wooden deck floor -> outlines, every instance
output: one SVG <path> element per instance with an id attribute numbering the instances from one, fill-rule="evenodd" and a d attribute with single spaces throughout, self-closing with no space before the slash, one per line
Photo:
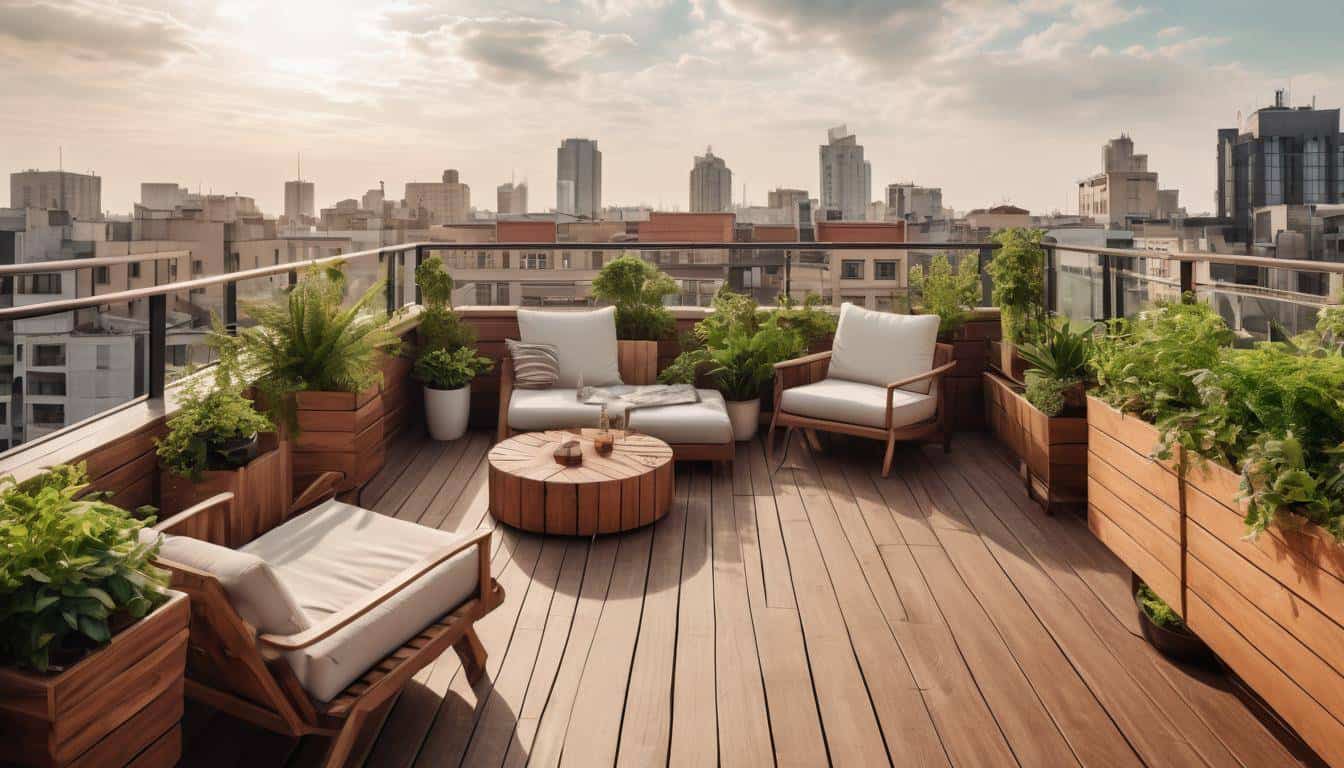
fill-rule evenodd
<path id="1" fill-rule="evenodd" d="M 1312 759 L 1244 704 L 1221 674 L 1174 666 L 1150 650 L 1139 635 L 1127 572 L 1073 516 L 1044 517 L 987 437 L 964 436 L 947 456 L 939 450 L 910 448 L 898 456 L 891 479 L 880 479 L 878 444 L 838 440 L 814 457 L 795 439 L 788 468 L 769 473 L 760 442 L 740 448 L 731 473 L 702 464 L 679 465 L 673 512 L 650 529 L 595 540 L 550 538 L 502 529 L 495 538 L 494 569 L 509 597 L 479 628 L 489 655 L 488 674 L 472 688 L 451 652 L 421 674 L 392 709 L 368 757 L 368 766 L 740 765 L 1072 765 L 1285 766 Z M 446 446 L 418 439 L 399 444 L 364 496 L 365 507 L 450 531 L 490 526 L 485 476 L 485 433 Z"/>

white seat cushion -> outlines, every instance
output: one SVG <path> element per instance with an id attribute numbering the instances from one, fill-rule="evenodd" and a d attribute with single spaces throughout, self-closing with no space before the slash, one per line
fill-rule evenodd
<path id="1" fill-rule="evenodd" d="M 364 601 L 366 597 L 427 557 L 461 542 L 463 537 L 400 520 L 332 500 L 260 536 L 240 550 L 265 560 L 296 597 L 300 608 L 314 627 L 348 606 Z M 301 685 L 318 700 L 329 701 L 379 661 L 471 597 L 478 585 L 477 550 L 474 546 L 418 578 L 412 584 L 340 630 L 309 647 L 285 654 Z"/>
<path id="2" fill-rule="evenodd" d="M 600 419 L 600 406 L 584 404 L 576 399 L 576 390 L 572 388 L 551 388 L 536 390 L 517 389 L 513 390 L 508 409 L 509 427 L 516 431 L 535 431 L 549 429 L 562 429 L 574 427 L 597 427 Z"/>
<path id="3" fill-rule="evenodd" d="M 585 386 L 605 386 L 621 383 L 618 359 L 618 348 L 615 324 L 615 307 L 592 311 L 544 311 L 520 309 L 516 313 L 522 342 L 554 345 L 557 349 L 559 374 L 555 387 L 576 389 L 580 376 Z"/>
<path id="4" fill-rule="evenodd" d="M 931 370 L 940 319 L 935 315 L 904 315 L 867 310 L 845 302 L 841 308 L 840 316 L 832 347 L 832 353 L 827 377 L 881 386 Z M 909 391 L 928 394 L 930 382 L 924 381 L 906 387 Z"/>
<path id="5" fill-rule="evenodd" d="M 697 389 L 701 401 L 697 403 L 655 407 L 639 408 L 629 412 L 629 426 L 633 429 L 660 439 L 669 444 L 725 444 L 733 441 L 733 430 L 722 395 L 715 390 Z"/>
<path id="6" fill-rule="evenodd" d="M 246 622 L 261 633 L 292 634 L 309 628 L 311 623 L 299 604 L 298 599 L 267 563 L 255 555 L 189 537 L 163 534 L 158 557 L 214 576 L 224 589 L 232 606 Z M 149 529 L 142 529 L 139 535 L 142 543 L 151 543 L 160 535 Z"/>
<path id="7" fill-rule="evenodd" d="M 885 427 L 886 405 L 886 388 L 857 382 L 829 378 L 815 383 L 784 390 L 781 400 L 783 410 L 789 413 L 832 421 L 875 427 L 880 429 Z M 893 392 L 892 427 L 909 426 L 932 418 L 936 411 L 936 395 L 921 394 L 899 389 Z"/>

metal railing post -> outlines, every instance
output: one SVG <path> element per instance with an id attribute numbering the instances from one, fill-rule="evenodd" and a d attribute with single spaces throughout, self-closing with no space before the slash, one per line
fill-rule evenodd
<path id="1" fill-rule="evenodd" d="M 992 282 L 986 267 L 993 257 L 993 246 L 982 246 L 979 250 L 977 258 L 977 266 L 980 277 L 982 291 L 981 306 L 992 306 Z"/>
<path id="2" fill-rule="evenodd" d="M 230 282 L 225 284 L 224 289 L 224 322 L 228 333 L 237 335 L 237 282 Z"/>
<path id="3" fill-rule="evenodd" d="M 396 254 L 392 253 L 382 255 L 386 262 L 386 310 L 389 315 L 397 310 L 396 302 Z"/>
<path id="4" fill-rule="evenodd" d="M 1183 260 L 1179 262 L 1180 272 L 1180 289 L 1183 301 L 1186 294 L 1193 295 L 1195 291 L 1194 278 L 1194 263 L 1191 261 Z"/>
<path id="5" fill-rule="evenodd" d="M 1108 254 L 1100 254 L 1102 273 L 1102 308 L 1103 320 L 1110 320 L 1113 316 L 1112 305 L 1113 291 L 1112 282 L 1113 280 L 1111 258 Z"/>
<path id="6" fill-rule="evenodd" d="M 416 245 L 415 252 L 414 264 L 416 271 L 416 279 L 414 281 L 414 289 L 415 305 L 421 304 L 422 300 L 421 286 L 418 282 L 418 268 L 422 265 L 424 258 L 424 250 L 422 246 Z"/>
<path id="7" fill-rule="evenodd" d="M 785 249 L 785 269 L 784 290 L 786 301 L 791 299 L 791 274 L 792 250 Z"/>
<path id="8" fill-rule="evenodd" d="M 166 381 L 166 348 L 167 298 L 166 294 L 159 294 L 148 297 L 149 328 L 148 333 L 148 381 L 147 394 L 152 399 L 158 399 L 164 396 Z"/>
<path id="9" fill-rule="evenodd" d="M 1043 244 L 1045 260 L 1043 280 L 1044 302 L 1047 313 L 1051 315 L 1056 314 L 1058 307 L 1058 288 L 1057 253 L 1052 244 Z"/>

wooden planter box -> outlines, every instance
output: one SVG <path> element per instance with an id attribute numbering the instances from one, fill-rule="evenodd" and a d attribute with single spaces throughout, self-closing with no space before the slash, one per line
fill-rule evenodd
<path id="1" fill-rule="evenodd" d="M 413 362 L 410 357 L 396 356 L 384 356 L 381 365 L 383 380 L 380 388 L 383 404 L 383 433 L 382 440 L 385 446 L 390 443 L 404 430 L 415 424 L 424 423 L 421 416 L 423 407 L 420 384 L 411 377 Z"/>
<path id="2" fill-rule="evenodd" d="M 285 519 L 291 500 L 293 486 L 289 443 L 278 439 L 276 433 L 262 433 L 259 437 L 260 447 L 258 456 L 245 466 L 236 469 L 204 472 L 200 481 L 196 483 L 160 467 L 160 520 L 165 519 L 197 503 L 222 492 L 232 492 L 235 498 L 230 525 L 229 547 L 239 547 Z"/>
<path id="3" fill-rule="evenodd" d="M 989 364 L 992 368 L 1011 380 L 1020 384 L 1025 383 L 1025 372 L 1029 366 L 1016 350 L 1018 345 L 1000 340 L 990 340 L 989 345 Z"/>
<path id="4" fill-rule="evenodd" d="M 1210 462 L 1197 467 L 1192 464 L 1186 475 L 1185 619 L 1190 627 L 1330 765 L 1344 765 L 1344 547 L 1320 527 L 1302 520 L 1296 531 L 1276 524 L 1253 541 L 1245 539 L 1244 507 L 1237 502 L 1240 474 Z"/>
<path id="5" fill-rule="evenodd" d="M 1155 461 L 1151 456 L 1160 437 L 1156 427 L 1134 416 L 1123 414 L 1097 398 L 1087 396 L 1088 455 L 1087 460 L 1087 496 L 1089 529 L 1164 600 L 1182 612 L 1182 547 L 1181 484 L 1175 463 Z"/>
<path id="6" fill-rule="evenodd" d="M 359 488 L 376 474 L 383 465 L 385 454 L 383 427 L 383 399 L 377 386 L 359 393 L 306 391 L 295 394 L 299 434 L 292 442 L 293 472 L 299 475 L 317 474 L 326 471 L 342 472 L 343 477 L 336 487 L 340 493 Z"/>
<path id="7" fill-rule="evenodd" d="M 940 335 L 939 341 L 953 346 L 956 366 L 944 379 L 947 402 L 948 428 L 953 431 L 978 431 L 988 429 L 989 425 L 984 419 L 984 404 L 986 396 L 981 378 L 988 364 L 988 348 L 986 340 L 996 338 L 1001 331 L 998 317 L 969 319 L 954 332 Z"/>
<path id="8" fill-rule="evenodd" d="M 1086 503 L 1087 418 L 1070 416 L 1048 417 L 1027 400 L 1018 387 L 999 375 L 987 372 L 983 374 L 986 397 L 986 416 L 994 433 L 1021 462 L 1020 470 L 1028 491 L 1048 513 Z"/>
<path id="9" fill-rule="evenodd" d="M 138 768 L 166 768 L 176 765 L 181 755 L 180 721 L 183 709 L 183 683 L 188 633 L 188 600 L 184 594 L 172 593 L 170 600 L 148 616 L 114 636 L 108 646 L 94 652 L 60 674 L 44 675 L 11 668 L 0 668 L 0 762 L 31 766 L 97 768 L 134 765 Z"/>

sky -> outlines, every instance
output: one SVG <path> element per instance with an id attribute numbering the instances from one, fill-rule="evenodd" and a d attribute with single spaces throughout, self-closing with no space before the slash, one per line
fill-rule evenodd
<path id="1" fill-rule="evenodd" d="M 889 183 L 909 181 L 943 188 L 945 205 L 961 210 L 1009 202 L 1040 212 L 1077 210 L 1076 181 L 1100 169 L 1102 144 L 1124 131 L 1192 214 L 1213 209 L 1216 134 L 1287 88 L 1294 104 L 1344 107 L 1343 4 L 1336 0 L 902 0 L 512 0 L 437 2 L 202 0 L 99 2 L 92 0 L 0 0 L 0 170 L 63 167 L 102 175 L 104 209 L 129 213 L 143 182 L 175 182 L 204 192 L 250 194 L 269 215 L 282 213 L 284 181 L 295 177 L 298 156 L 321 208 L 386 183 L 390 198 L 400 198 L 405 181 L 437 181 L 445 168 L 458 168 L 477 208 L 494 209 L 497 184 L 526 179 L 532 210 L 547 210 L 555 201 L 555 149 L 566 136 L 593 138 L 603 153 L 603 203 L 686 209 L 692 158 L 710 146 L 732 168 L 734 201 L 763 206 L 768 189 L 783 185 L 818 192 L 818 150 L 828 127 L 844 123 L 857 135 L 872 166 L 875 200 Z"/>

